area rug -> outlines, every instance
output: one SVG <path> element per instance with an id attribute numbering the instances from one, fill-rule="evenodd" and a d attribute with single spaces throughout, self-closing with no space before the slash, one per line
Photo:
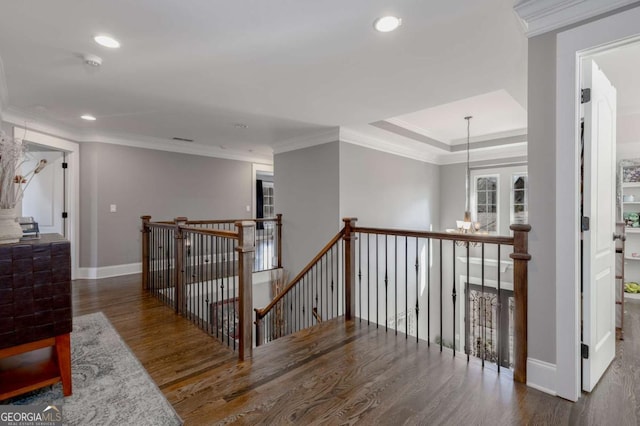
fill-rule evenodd
<path id="1" fill-rule="evenodd" d="M 63 398 L 61 383 L 0 403 L 18 405 L 33 404 L 62 406 L 64 424 L 75 425 L 181 425 L 182 421 L 175 411 L 102 312 L 74 317 L 71 339 L 73 396 Z"/>

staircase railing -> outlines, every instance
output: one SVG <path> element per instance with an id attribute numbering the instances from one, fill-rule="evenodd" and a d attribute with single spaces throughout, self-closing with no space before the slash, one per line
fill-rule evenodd
<path id="1" fill-rule="evenodd" d="M 479 358 L 484 366 L 486 362 L 495 363 L 499 372 L 501 367 L 513 368 L 514 380 L 526 383 L 527 336 L 527 265 L 530 258 L 527 242 L 530 225 L 511 225 L 513 236 L 503 236 L 355 227 L 356 219 L 344 219 L 345 226 L 265 309 L 256 309 L 256 346 L 342 314 L 348 320 L 354 318 L 394 332 L 436 343 L 441 349 L 448 348 L 454 353 Z"/>
<path id="2" fill-rule="evenodd" d="M 333 237 L 305 268 L 283 288 L 265 308 L 255 310 L 256 347 L 276 339 L 324 321 L 344 314 L 344 302 L 345 298 L 343 272 L 343 249 L 341 241 L 344 237 L 344 228 Z"/>
<path id="3" fill-rule="evenodd" d="M 252 356 L 252 282 L 254 263 L 253 258 L 255 243 L 254 221 L 235 221 L 233 231 L 224 223 L 223 228 L 210 225 L 223 224 L 223 221 L 206 221 L 189 222 L 185 217 L 176 218 L 173 222 L 150 222 L 151 216 L 142 216 L 142 284 L 144 289 L 150 292 L 205 331 L 238 352 L 240 360 Z"/>

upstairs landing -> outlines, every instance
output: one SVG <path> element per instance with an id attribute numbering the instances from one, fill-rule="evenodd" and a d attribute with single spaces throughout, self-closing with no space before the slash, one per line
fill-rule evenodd
<path id="1" fill-rule="evenodd" d="M 450 352 L 439 353 L 439 347 L 410 339 L 358 321 L 345 323 L 341 318 L 326 322 L 317 327 L 282 338 L 256 349 L 252 361 L 239 362 L 234 354 L 148 294 L 141 291 L 139 276 L 130 276 L 97 281 L 74 281 L 74 315 L 103 310 L 187 425 L 226 423 L 253 424 L 421 424 L 637 424 L 640 417 L 640 371 L 637 367 L 640 356 L 640 336 L 632 330 L 640 330 L 640 301 L 627 303 L 629 330 L 618 349 L 618 357 L 594 392 L 574 404 L 513 382 L 509 373 L 498 376 L 496 372 L 460 356 L 453 358 Z"/>

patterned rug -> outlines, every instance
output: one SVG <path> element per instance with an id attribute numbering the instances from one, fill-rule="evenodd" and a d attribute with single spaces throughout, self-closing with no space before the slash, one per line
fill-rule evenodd
<path id="1" fill-rule="evenodd" d="M 0 403 L 20 405 L 31 404 L 49 404 L 61 406 L 65 425 L 181 425 L 182 421 L 156 385 L 102 312 L 74 317 L 71 337 L 73 396 L 63 398 L 61 383 L 32 392 Z"/>

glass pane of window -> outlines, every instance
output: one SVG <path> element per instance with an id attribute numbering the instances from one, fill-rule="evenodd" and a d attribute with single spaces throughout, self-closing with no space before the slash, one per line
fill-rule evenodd
<path id="1" fill-rule="evenodd" d="M 480 190 L 485 190 L 486 188 L 486 179 L 484 178 L 478 178 L 477 181 L 477 189 Z"/>
<path id="2" fill-rule="evenodd" d="M 487 189 L 492 190 L 496 190 L 497 186 L 497 178 L 493 177 L 489 178 L 487 178 Z"/>
<path id="3" fill-rule="evenodd" d="M 513 176 L 513 194 L 512 198 L 513 202 L 511 207 L 512 211 L 512 217 L 513 223 L 528 223 L 527 192 L 527 175 L 525 174 Z"/>
<path id="4" fill-rule="evenodd" d="M 477 195 L 478 205 L 483 205 L 487 202 L 486 199 L 486 192 L 483 191 L 479 191 Z"/>
<path id="5" fill-rule="evenodd" d="M 514 203 L 517 204 L 523 204 L 524 202 L 524 190 L 514 190 Z"/>

